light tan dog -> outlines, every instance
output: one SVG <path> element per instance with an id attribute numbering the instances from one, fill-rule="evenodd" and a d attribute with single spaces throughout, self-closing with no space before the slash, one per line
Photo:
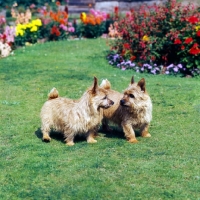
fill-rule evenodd
<path id="1" fill-rule="evenodd" d="M 112 121 L 122 127 L 126 138 L 129 142 L 134 143 L 138 142 L 135 136 L 134 129 L 139 129 L 142 137 L 152 137 L 148 131 L 149 125 L 152 118 L 152 105 L 150 97 L 146 90 L 145 84 L 145 80 L 143 77 L 138 83 L 134 83 L 134 78 L 132 77 L 130 85 L 125 90 L 123 94 L 120 93 L 111 89 L 111 83 L 107 80 L 103 80 L 100 86 L 108 91 L 108 97 L 114 101 L 114 105 L 110 108 L 103 111 L 104 118 L 102 124 L 103 129 L 109 130 L 108 121 Z"/>
<path id="2" fill-rule="evenodd" d="M 102 109 L 101 108 L 105 109 L 109 107 L 115 103 L 107 97 L 107 92 L 105 89 L 98 87 L 97 80 L 94 76 L 94 82 L 93 86 L 84 93 L 82 97 L 78 100 L 74 100 L 66 98 L 60 97 L 58 95 L 58 91 L 54 87 L 50 92 L 48 96 L 48 101 L 45 102 L 41 110 L 41 115 L 40 113 L 42 125 L 41 126 L 41 130 L 43 134 L 43 140 L 50 141 L 51 139 L 49 135 L 51 128 L 64 134 L 66 144 L 70 146 L 74 145 L 74 137 L 78 134 L 86 135 L 88 143 L 94 143 L 98 142 L 94 138 L 95 132 L 103 117 Z"/>

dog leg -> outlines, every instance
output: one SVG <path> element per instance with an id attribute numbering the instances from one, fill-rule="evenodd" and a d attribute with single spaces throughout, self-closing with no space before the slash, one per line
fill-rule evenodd
<path id="1" fill-rule="evenodd" d="M 148 132 L 149 124 L 145 124 L 141 127 L 140 132 L 141 136 L 144 137 L 151 137 L 151 134 Z"/>
<path id="2" fill-rule="evenodd" d="M 126 124 L 122 123 L 122 127 L 125 134 L 125 136 L 128 141 L 128 142 L 133 143 L 137 143 L 138 141 L 135 136 L 135 133 L 133 129 L 131 124 Z"/>
<path id="3" fill-rule="evenodd" d="M 109 127 L 108 122 L 108 120 L 104 118 L 102 121 L 102 127 L 103 131 L 107 132 L 111 132 L 113 130 Z"/>
<path id="4" fill-rule="evenodd" d="M 74 134 L 66 134 L 65 132 L 64 136 L 65 134 L 66 140 L 65 138 L 66 145 L 71 146 L 73 146 L 75 144 L 74 141 Z"/>
<path id="5" fill-rule="evenodd" d="M 45 129 L 44 131 L 43 127 L 41 130 L 43 135 L 43 141 L 50 142 L 51 140 L 50 136 L 49 135 L 49 131 L 51 130 L 47 129 L 49 130 Z"/>
<path id="6" fill-rule="evenodd" d="M 89 131 L 87 138 L 87 142 L 90 143 L 97 143 L 97 140 L 94 139 L 95 135 L 96 132 L 94 131 Z"/>

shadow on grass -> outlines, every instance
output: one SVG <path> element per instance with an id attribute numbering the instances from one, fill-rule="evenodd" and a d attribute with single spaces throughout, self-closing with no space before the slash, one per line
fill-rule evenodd
<path id="1" fill-rule="evenodd" d="M 55 140 L 59 141 L 63 143 L 67 143 L 63 140 L 65 140 L 64 135 L 62 133 L 58 132 L 52 130 L 50 133 L 50 137 Z M 42 138 L 43 137 L 42 132 L 40 128 L 39 128 L 35 131 L 35 135 L 38 136 L 36 137 L 42 140 L 43 142 L 48 143 L 50 142 L 48 141 L 43 141 Z M 82 142 L 82 141 L 86 141 L 86 137 L 83 135 L 84 136 L 77 135 L 74 140 L 75 143 Z"/>
<path id="2" fill-rule="evenodd" d="M 114 138 L 125 139 L 125 136 L 123 130 L 121 128 L 114 126 L 109 126 L 111 129 L 111 131 L 106 131 L 102 129 L 102 126 L 99 130 L 99 132 L 103 133 L 104 135 L 105 133 L 105 137 L 110 138 Z M 140 136 L 139 131 L 135 131 L 136 138 L 137 137 L 139 137 Z"/>

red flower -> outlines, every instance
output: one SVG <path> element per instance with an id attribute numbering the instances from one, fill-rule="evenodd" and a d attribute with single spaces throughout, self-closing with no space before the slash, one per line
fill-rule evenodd
<path id="1" fill-rule="evenodd" d="M 136 56 L 132 55 L 130 58 L 131 61 L 134 61 L 136 58 Z"/>
<path id="2" fill-rule="evenodd" d="M 130 45 L 127 43 L 126 43 L 122 46 L 126 49 L 130 49 Z"/>
<path id="3" fill-rule="evenodd" d="M 59 29 L 55 26 L 53 26 L 51 30 L 51 34 L 58 36 L 56 37 L 60 36 L 61 33 L 60 33 Z"/>
<path id="4" fill-rule="evenodd" d="M 117 7 L 114 7 L 114 13 L 117 14 L 118 14 L 119 10 L 119 7 L 115 6 Z"/>
<path id="5" fill-rule="evenodd" d="M 184 42 L 187 44 L 191 43 L 193 41 L 192 37 L 188 37 L 190 38 L 186 38 Z"/>
<path id="6" fill-rule="evenodd" d="M 192 24 L 194 24 L 198 22 L 199 21 L 197 17 L 193 16 L 192 16 L 188 18 L 188 21 Z"/>
<path id="7" fill-rule="evenodd" d="M 68 13 L 68 8 L 69 7 L 65 6 L 64 10 L 67 15 Z"/>
<path id="8" fill-rule="evenodd" d="M 200 48 L 199 50 L 198 45 L 196 42 L 191 49 L 189 51 L 190 54 L 195 55 L 200 54 Z"/>
<path id="9" fill-rule="evenodd" d="M 156 59 L 155 55 L 154 57 L 153 55 L 151 58 L 152 61 L 155 61 Z"/>
<path id="10" fill-rule="evenodd" d="M 176 39 L 174 42 L 174 44 L 182 44 L 181 40 L 180 39 Z"/>
<path id="11" fill-rule="evenodd" d="M 181 48 L 181 50 L 184 50 L 185 48 L 186 47 L 182 45 Z"/>
<path id="12" fill-rule="evenodd" d="M 196 34 L 199 38 L 200 36 L 200 30 L 198 30 Z"/>
<path id="13" fill-rule="evenodd" d="M 6 34 L 4 34 L 0 36 L 1 39 L 4 40 L 6 39 Z"/>

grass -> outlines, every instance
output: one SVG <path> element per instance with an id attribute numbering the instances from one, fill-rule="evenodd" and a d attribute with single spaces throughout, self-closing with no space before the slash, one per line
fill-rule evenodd
<path id="1" fill-rule="evenodd" d="M 200 124 L 200 83 L 199 78 L 184 78 L 162 75 L 136 74 L 132 71 L 122 71 L 108 65 L 105 59 L 105 52 L 108 48 L 103 39 L 55 42 L 52 42 L 19 49 L 15 51 L 14 55 L 0 60 L 0 154 L 0 199 L 6 200 L 29 199 L 33 200 L 46 199 L 56 200 L 61 199 L 80 200 L 93 199 L 98 200 L 121 199 L 126 200 L 135 199 L 149 200 L 166 199 L 195 200 L 200 199 L 200 183 L 199 146 L 200 136 L 199 132 Z M 139 144 L 131 144 L 126 141 L 121 131 L 116 128 L 114 134 L 106 134 L 100 130 L 97 144 L 87 144 L 85 139 L 77 138 L 75 146 L 69 147 L 64 144 L 62 136 L 58 137 L 54 136 L 50 144 L 42 142 L 41 137 L 39 116 L 41 107 L 46 100 L 48 91 L 53 87 L 57 88 L 62 96 L 78 99 L 93 82 L 93 76 L 97 76 L 100 82 L 104 77 L 111 81 L 113 89 L 121 91 L 127 87 L 133 74 L 137 82 L 142 76 L 146 79 L 148 91 L 152 99 L 153 105 L 153 118 L 150 129 L 151 138 L 144 138 L 138 137 Z"/>

